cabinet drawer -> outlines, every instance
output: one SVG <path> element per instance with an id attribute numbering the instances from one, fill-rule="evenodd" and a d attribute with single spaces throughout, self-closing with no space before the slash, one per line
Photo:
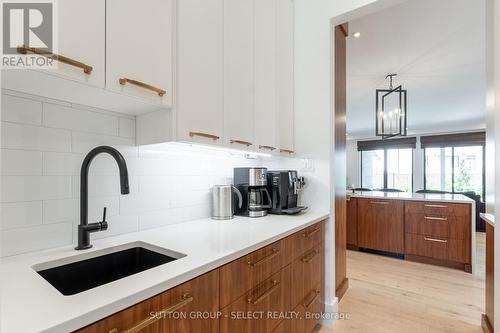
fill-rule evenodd
<path id="1" fill-rule="evenodd" d="M 470 264 L 471 262 L 471 246 L 470 239 L 465 239 L 461 240 L 457 239 L 448 239 L 448 260 L 451 261 Z"/>
<path id="2" fill-rule="evenodd" d="M 279 312 L 285 312 L 290 310 L 290 290 L 291 268 L 289 265 L 241 297 L 233 303 L 222 310 L 221 329 L 221 333 L 231 333 L 235 332 L 242 333 L 265 333 L 272 332 L 281 322 L 282 318 L 268 318 L 268 313 Z"/>
<path id="3" fill-rule="evenodd" d="M 470 204 L 456 204 L 437 202 L 411 202 L 405 201 L 405 209 L 406 213 L 419 213 L 431 215 L 436 216 L 465 216 L 470 215 Z"/>
<path id="4" fill-rule="evenodd" d="M 286 240 L 282 240 L 261 249 L 221 267 L 220 272 L 221 276 L 220 283 L 220 305 L 222 308 L 228 305 L 248 291 L 253 288 L 278 271 L 287 264 L 288 251 L 286 248 L 287 244 Z"/>
<path id="5" fill-rule="evenodd" d="M 405 253 L 415 255 L 445 260 L 448 258 L 448 239 L 421 235 L 410 234 L 406 234 L 405 247 Z"/>
<path id="6" fill-rule="evenodd" d="M 411 213 L 406 213 L 405 228 L 406 233 L 416 234 L 423 235 L 439 237 L 449 237 L 449 217 L 435 216 L 423 214 Z"/>
<path id="7" fill-rule="evenodd" d="M 76 332 L 80 333 L 127 332 L 142 323 L 149 318 L 151 323 L 139 331 L 142 333 L 154 333 L 158 332 L 167 333 L 185 333 L 206 332 L 215 333 L 219 331 L 219 319 L 193 319 L 189 318 L 189 313 L 204 312 L 216 313 L 218 310 L 218 286 L 219 278 L 218 269 L 206 274 L 124 310 L 82 329 Z M 186 314 L 186 318 L 180 318 L 176 315 L 172 315 L 173 312 Z M 159 320 L 153 320 L 152 313 L 158 314 Z"/>
<path id="8" fill-rule="evenodd" d="M 322 281 L 323 249 L 323 245 L 322 244 L 314 246 L 311 250 L 306 252 L 293 261 L 292 266 L 292 273 L 291 304 L 292 308 L 296 307 L 299 303 L 304 301 L 304 300 L 314 287 Z"/>
<path id="9" fill-rule="evenodd" d="M 292 258 L 295 259 L 314 247 L 316 245 L 321 243 L 324 239 L 324 222 L 320 222 L 292 235 L 290 240 L 291 242 Z"/>
<path id="10" fill-rule="evenodd" d="M 294 310 L 294 311 L 298 313 L 298 318 L 291 321 L 290 325 L 291 327 L 290 332 L 295 333 L 309 333 L 313 331 L 316 326 L 320 323 L 320 317 L 324 310 L 324 299 L 323 290 L 319 284 L 312 288 L 306 297 Z"/>

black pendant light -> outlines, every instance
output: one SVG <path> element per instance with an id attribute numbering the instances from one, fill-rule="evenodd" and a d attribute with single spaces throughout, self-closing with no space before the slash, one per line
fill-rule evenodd
<path id="1" fill-rule="evenodd" d="M 388 74 L 385 79 L 390 79 L 389 89 L 376 89 L 376 135 L 386 139 L 398 136 L 407 136 L 407 91 L 402 89 L 401 85 L 395 88 L 393 85 L 393 78 L 398 74 Z"/>

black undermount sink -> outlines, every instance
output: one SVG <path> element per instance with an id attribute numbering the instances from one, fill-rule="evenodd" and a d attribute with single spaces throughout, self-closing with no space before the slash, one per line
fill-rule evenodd
<path id="1" fill-rule="evenodd" d="M 108 250 L 103 250 L 106 254 L 99 255 L 99 251 L 93 253 L 93 258 L 86 255 L 78 256 L 68 263 L 64 259 L 58 262 L 46 263 L 33 267 L 42 277 L 61 293 L 66 296 L 74 295 L 82 292 L 132 275 L 179 259 L 185 255 L 180 254 L 143 243 L 135 243 L 117 248 L 113 253 Z M 147 245 L 147 248 L 141 245 L 142 244 Z"/>

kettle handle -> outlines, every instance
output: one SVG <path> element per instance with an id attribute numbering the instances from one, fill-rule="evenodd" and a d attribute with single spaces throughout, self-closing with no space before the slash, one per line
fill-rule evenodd
<path id="1" fill-rule="evenodd" d="M 238 198 L 239 205 L 238 203 L 238 206 L 240 210 L 242 207 L 242 205 L 243 201 L 241 192 L 234 186 L 231 186 L 233 191 L 235 192 Z"/>

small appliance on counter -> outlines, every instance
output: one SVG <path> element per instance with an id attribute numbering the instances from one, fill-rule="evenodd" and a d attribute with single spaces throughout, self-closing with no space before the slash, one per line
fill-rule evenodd
<path id="1" fill-rule="evenodd" d="M 235 198 L 234 193 L 238 199 L 238 207 L 241 209 L 243 202 L 241 192 L 235 187 L 231 185 L 217 185 L 212 188 L 212 219 L 217 220 L 228 220 L 233 219 L 236 205 L 234 204 Z"/>
<path id="2" fill-rule="evenodd" d="M 267 168 L 257 167 L 253 168 L 234 168 L 234 186 L 241 192 L 242 198 L 242 206 L 236 209 L 236 215 L 245 216 L 254 218 L 266 216 L 268 211 L 271 207 L 271 197 L 267 188 L 268 181 L 267 180 Z"/>
<path id="3" fill-rule="evenodd" d="M 268 188 L 271 194 L 272 207 L 269 212 L 271 214 L 276 214 L 280 215 L 287 214 L 297 214 L 307 209 L 307 207 L 302 206 L 298 206 L 299 197 L 299 193 L 305 184 L 304 177 L 298 177 L 298 172 L 293 170 L 287 170 L 285 171 L 268 171 Z"/>

